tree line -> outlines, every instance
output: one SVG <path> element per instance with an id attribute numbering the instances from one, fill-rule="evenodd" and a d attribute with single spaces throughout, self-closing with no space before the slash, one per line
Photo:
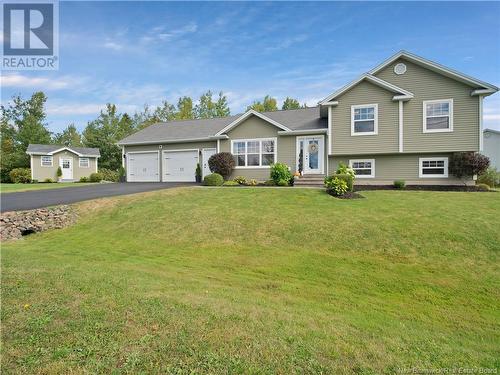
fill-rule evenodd
<path id="1" fill-rule="evenodd" d="M 201 95 L 197 103 L 189 96 L 180 97 L 175 105 L 165 100 L 159 105 L 155 107 L 145 105 L 143 109 L 132 114 L 120 113 L 115 104 L 107 104 L 96 119 L 88 122 L 81 134 L 74 124 L 69 124 L 62 132 L 53 133 L 48 130 L 45 107 L 47 96 L 42 92 L 36 92 L 27 100 L 18 95 L 13 97 L 11 101 L 0 107 L 1 152 L 0 157 L 0 181 L 5 182 L 9 181 L 9 172 L 14 168 L 29 168 L 30 160 L 26 150 L 29 144 L 52 144 L 99 148 L 101 155 L 99 162 L 100 167 L 115 170 L 121 166 L 121 149 L 115 144 L 121 139 L 135 132 L 155 123 L 176 120 L 216 118 L 230 115 L 230 110 L 226 96 L 221 92 L 215 97 L 210 90 Z M 261 101 L 255 101 L 246 108 L 261 112 L 278 110 L 277 100 L 268 95 Z M 296 109 L 305 107 L 295 99 L 287 97 L 282 104 L 282 109 Z"/>

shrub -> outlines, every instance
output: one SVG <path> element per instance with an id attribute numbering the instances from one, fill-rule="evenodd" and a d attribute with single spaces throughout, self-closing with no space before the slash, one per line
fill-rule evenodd
<path id="1" fill-rule="evenodd" d="M 486 184 L 484 184 L 480 183 L 476 185 L 476 189 L 479 191 L 489 191 L 490 189 L 490 187 Z"/>
<path id="2" fill-rule="evenodd" d="M 81 177 L 79 180 L 79 182 L 83 183 L 88 182 L 89 182 L 89 178 L 87 177 Z"/>
<path id="3" fill-rule="evenodd" d="M 35 183 L 33 184 L 40 182 L 36 179 L 34 179 L 30 182 Z"/>
<path id="4" fill-rule="evenodd" d="M 209 168 L 212 173 L 216 173 L 220 175 L 225 179 L 228 179 L 234 167 L 235 163 L 234 159 L 232 154 L 227 152 L 223 152 L 212 155 L 208 161 Z"/>
<path id="5" fill-rule="evenodd" d="M 195 171 L 195 176 L 196 182 L 201 182 L 202 175 L 202 171 L 201 168 L 200 163 L 197 163 Z"/>
<path id="6" fill-rule="evenodd" d="M 471 177 L 475 175 L 480 175 L 486 171 L 488 167 L 490 162 L 488 157 L 474 152 L 455 152 L 451 157 L 449 163 L 449 172 L 456 177 L 461 179 L 464 178 Z"/>
<path id="7" fill-rule="evenodd" d="M 98 173 L 94 173 L 90 174 L 89 179 L 90 182 L 101 182 L 103 179 L 103 175 L 101 173 L 97 172 Z"/>
<path id="8" fill-rule="evenodd" d="M 288 186 L 290 185 L 289 181 L 285 180 L 279 180 L 276 185 L 279 186 Z"/>
<path id="9" fill-rule="evenodd" d="M 45 183 L 53 183 L 54 182 L 51 178 L 47 178 L 42 181 Z"/>
<path id="10" fill-rule="evenodd" d="M 114 182 L 118 182 L 119 180 L 119 175 L 118 171 L 116 171 L 109 169 L 105 168 L 101 168 L 100 170 L 99 168 L 99 172 L 102 176 L 102 180 Z"/>
<path id="11" fill-rule="evenodd" d="M 243 176 L 236 176 L 233 180 L 239 184 L 242 185 L 246 184 L 247 181 L 245 177 Z"/>
<path id="12" fill-rule="evenodd" d="M 271 165 L 270 170 L 270 177 L 276 184 L 280 186 L 284 186 L 288 185 L 293 178 L 293 176 L 290 171 L 288 166 L 286 164 L 282 163 L 276 163 Z M 286 185 L 279 185 L 284 181 L 286 181 Z"/>
<path id="13" fill-rule="evenodd" d="M 499 172 L 494 168 L 490 167 L 478 177 L 477 182 L 478 183 L 480 183 L 488 185 L 492 188 L 496 186 L 500 186 L 500 172 Z"/>
<path id="14" fill-rule="evenodd" d="M 30 183 L 31 181 L 31 170 L 28 168 L 14 168 L 16 169 L 12 169 L 9 173 L 10 180 L 14 183 Z"/>
<path id="15" fill-rule="evenodd" d="M 217 173 L 213 173 L 204 177 L 204 185 L 209 186 L 219 186 L 223 185 L 224 181 L 223 176 Z"/>
<path id="16" fill-rule="evenodd" d="M 328 192 L 333 195 L 337 196 L 341 196 L 348 192 L 348 185 L 345 179 L 338 178 L 335 174 L 329 181 L 325 184 Z"/>
<path id="17" fill-rule="evenodd" d="M 58 179 L 62 177 L 62 170 L 60 166 L 57 168 L 56 175 Z"/>
<path id="18" fill-rule="evenodd" d="M 120 166 L 118 170 L 119 179 L 120 178 L 125 177 L 126 173 L 126 171 L 124 167 L 122 166 Z"/>
<path id="19" fill-rule="evenodd" d="M 271 178 L 270 180 L 266 180 L 264 183 L 265 186 L 275 186 L 276 184 Z"/>
<path id="20" fill-rule="evenodd" d="M 327 176 L 324 181 L 325 185 L 326 186 L 328 187 L 329 182 L 335 178 L 337 178 L 346 182 L 347 187 L 348 191 L 353 191 L 353 188 L 354 178 L 352 174 L 334 174 L 330 176 Z"/>
<path id="21" fill-rule="evenodd" d="M 355 171 L 347 165 L 342 162 L 340 162 L 338 167 L 336 171 L 336 175 L 337 174 L 345 175 L 346 174 L 351 176 L 354 181 L 355 177 Z"/>
<path id="22" fill-rule="evenodd" d="M 406 184 L 404 180 L 395 180 L 393 183 L 393 184 L 396 189 L 400 189 L 401 190 L 405 188 Z"/>
<path id="23" fill-rule="evenodd" d="M 247 181 L 246 185 L 251 186 L 256 186 L 258 183 L 259 182 L 255 179 L 249 179 L 251 180 Z"/>
<path id="24" fill-rule="evenodd" d="M 223 183 L 223 186 L 240 186 L 240 184 L 236 181 L 232 180 L 228 180 Z"/>

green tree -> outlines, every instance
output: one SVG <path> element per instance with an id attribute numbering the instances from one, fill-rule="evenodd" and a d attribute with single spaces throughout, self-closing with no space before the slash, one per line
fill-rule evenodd
<path id="1" fill-rule="evenodd" d="M 217 101 L 215 103 L 215 117 L 222 117 L 229 116 L 230 114 L 230 109 L 228 105 L 227 98 L 223 93 L 222 90 L 219 94 Z"/>
<path id="2" fill-rule="evenodd" d="M 283 103 L 282 108 L 284 110 L 297 109 L 301 108 L 299 101 L 295 99 L 288 97 L 287 97 Z"/>
<path id="3" fill-rule="evenodd" d="M 60 133 L 55 134 L 53 139 L 54 143 L 67 146 L 76 146 L 74 147 L 82 146 L 82 142 L 81 135 L 74 124 L 70 124 Z"/>
<path id="4" fill-rule="evenodd" d="M 195 115 L 193 107 L 193 102 L 191 98 L 186 96 L 179 98 L 178 102 L 177 107 L 176 119 L 191 119 L 195 118 Z"/>
<path id="5" fill-rule="evenodd" d="M 204 119 L 211 118 L 215 117 L 215 104 L 212 98 L 212 93 L 210 90 L 205 93 L 201 95 L 199 101 L 196 105 L 194 111 L 196 118 L 200 119 Z"/>
<path id="6" fill-rule="evenodd" d="M 274 111 L 278 110 L 277 103 L 276 99 L 271 97 L 267 94 L 264 98 L 263 102 L 258 101 L 254 101 L 251 105 L 247 107 L 247 111 L 248 110 L 252 109 L 259 112 L 265 112 Z"/>
<path id="7" fill-rule="evenodd" d="M 121 166 L 121 148 L 115 144 L 116 142 L 129 135 L 135 131 L 134 123 L 128 114 L 121 114 L 117 113 L 116 105 L 111 104 L 107 104 L 106 109 L 102 111 L 97 119 L 89 122 L 83 132 L 83 144 L 87 147 L 94 147 L 100 149 L 101 156 L 99 162 L 100 167 L 116 170 Z"/>

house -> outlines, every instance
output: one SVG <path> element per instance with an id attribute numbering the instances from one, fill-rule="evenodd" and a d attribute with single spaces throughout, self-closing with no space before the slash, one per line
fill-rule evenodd
<path id="1" fill-rule="evenodd" d="M 82 177 L 89 177 L 91 173 L 97 172 L 98 164 L 98 159 L 100 155 L 99 149 L 95 148 L 71 147 L 59 145 L 29 144 L 26 153 L 30 156 L 30 160 L 32 179 L 42 181 L 49 179 L 58 181 L 57 172 L 59 166 L 62 172 L 61 181 L 77 181 Z"/>
<path id="2" fill-rule="evenodd" d="M 269 179 L 269 166 L 276 161 L 286 163 L 294 173 L 301 163 L 304 175 L 319 176 L 332 173 L 341 162 L 351 165 L 357 174 L 356 184 L 392 184 L 395 179 L 405 179 L 407 184 L 463 184 L 448 173 L 448 159 L 453 151 L 483 151 L 482 98 L 498 91 L 497 87 L 402 50 L 357 79 L 329 95 L 312 108 L 259 113 L 252 110 L 240 115 L 212 119 L 186 120 L 155 124 L 125 138 L 118 143 L 122 147 L 123 161 L 128 181 L 194 181 L 196 164 L 200 163 L 204 175 L 210 173 L 207 163 L 209 157 L 218 152 L 232 152 L 236 163 L 232 177 L 239 175 L 260 180 Z"/>
<path id="3" fill-rule="evenodd" d="M 485 129 L 483 134 L 484 138 L 484 154 L 490 158 L 490 166 L 500 171 L 500 131 L 496 130 L 489 129 Z"/>

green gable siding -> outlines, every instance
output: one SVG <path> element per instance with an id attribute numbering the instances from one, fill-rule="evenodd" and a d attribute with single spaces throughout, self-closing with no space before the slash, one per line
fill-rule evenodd
<path id="1" fill-rule="evenodd" d="M 357 153 L 385 153 L 398 152 L 398 103 L 392 101 L 394 93 L 368 82 L 364 81 L 354 87 L 336 99 L 340 103 L 332 109 L 332 154 L 337 155 Z M 361 135 L 351 136 L 351 105 L 378 104 L 378 135 Z"/>
<path id="2" fill-rule="evenodd" d="M 414 94 L 414 98 L 404 104 L 404 152 L 473 151 L 479 151 L 479 98 L 470 96 L 473 88 L 464 84 L 403 59 L 399 59 L 376 74 L 377 77 L 409 91 Z M 453 132 L 435 133 L 423 133 L 423 101 L 428 100 L 447 99 L 453 98 Z M 407 65 L 407 72 L 401 76 L 394 73 L 394 66 L 401 62 Z"/>

